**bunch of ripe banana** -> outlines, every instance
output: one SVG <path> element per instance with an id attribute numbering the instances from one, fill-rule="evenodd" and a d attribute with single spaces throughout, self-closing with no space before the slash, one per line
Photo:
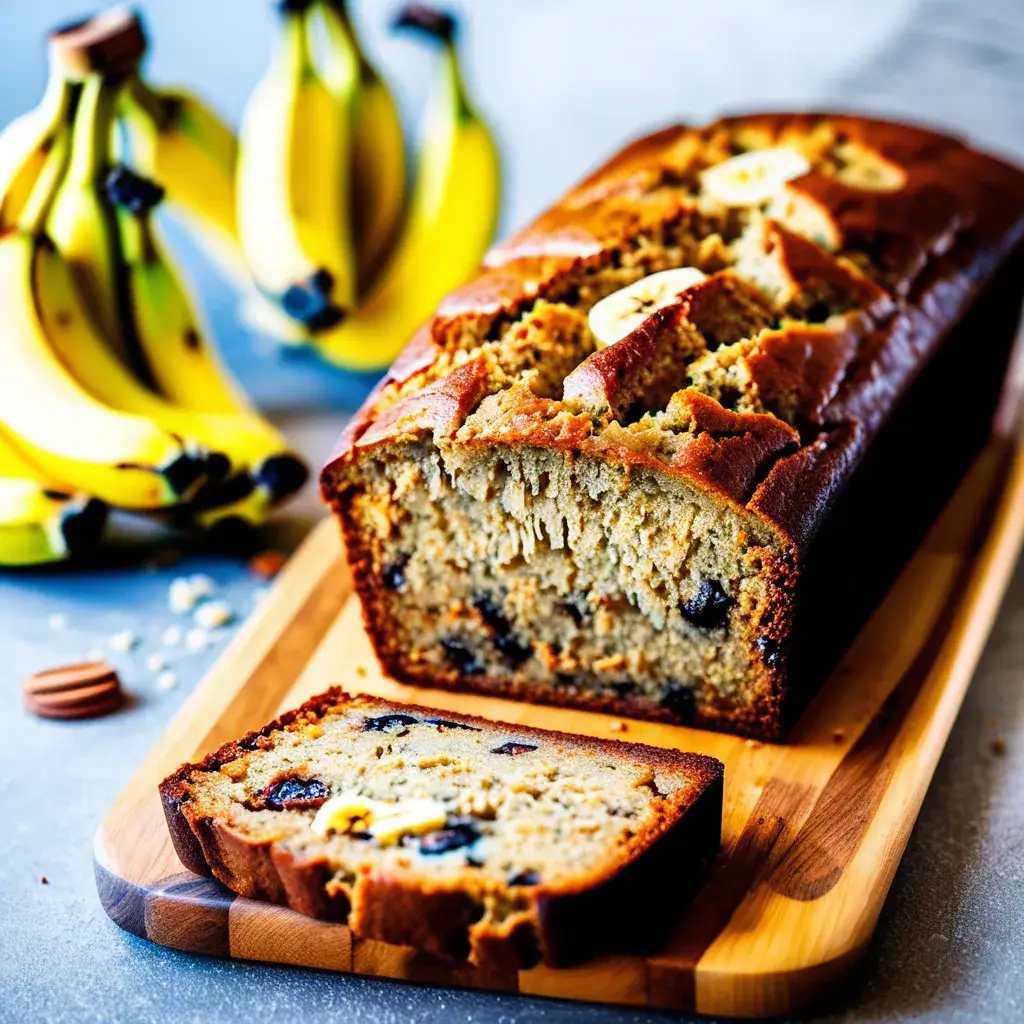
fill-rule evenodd
<path id="1" fill-rule="evenodd" d="M 281 0 L 280 23 L 271 64 L 252 95 L 242 123 L 236 183 L 238 238 L 259 300 L 248 302 L 249 316 L 286 341 L 309 344 L 324 358 L 346 369 L 371 370 L 387 366 L 418 325 L 430 315 L 443 295 L 466 279 L 478 265 L 494 233 L 499 205 L 499 160 L 492 136 L 467 97 L 459 67 L 454 18 L 419 4 L 404 8 L 394 26 L 415 31 L 440 47 L 440 68 L 430 99 L 408 204 L 405 195 L 406 167 L 401 123 L 391 94 L 359 44 L 343 0 Z M 317 55 L 312 36 L 318 27 L 323 45 Z"/>
<path id="2" fill-rule="evenodd" d="M 233 167 L 234 138 L 198 101 L 182 93 L 157 93 L 137 77 L 146 39 L 136 17 L 119 10 L 56 32 L 49 37 L 50 79 L 42 103 L 0 133 L 0 565 L 59 561 L 95 541 L 102 531 L 105 506 L 141 510 L 168 510 L 208 528 L 233 529 L 238 522 L 259 523 L 269 508 L 302 486 L 308 472 L 279 433 L 254 411 L 216 360 L 185 288 L 162 245 L 152 213 L 166 192 L 188 207 L 220 202 L 231 212 L 231 177 L 203 176 L 204 162 Z M 122 123 L 129 127 L 135 171 L 125 167 Z"/>

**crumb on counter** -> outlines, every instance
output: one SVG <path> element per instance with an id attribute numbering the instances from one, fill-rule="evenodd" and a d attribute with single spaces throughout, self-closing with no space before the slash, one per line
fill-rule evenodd
<path id="1" fill-rule="evenodd" d="M 176 673 L 170 670 L 167 670 L 160 673 L 156 681 L 157 689 L 164 692 L 172 689 L 177 686 L 178 680 Z"/>
<path id="2" fill-rule="evenodd" d="M 174 647 L 180 644 L 183 638 L 183 630 L 178 626 L 170 626 L 162 632 L 161 641 L 164 646 Z"/>
<path id="3" fill-rule="evenodd" d="M 194 574 L 188 577 L 178 577 L 171 581 L 168 592 L 168 604 L 171 611 L 176 614 L 188 614 L 202 601 L 213 596 L 217 590 L 217 585 L 213 578 L 206 574 Z"/>
<path id="4" fill-rule="evenodd" d="M 229 624 L 234 620 L 234 612 L 226 602 L 218 600 L 210 601 L 199 606 L 193 617 L 194 622 L 199 626 L 208 629 L 216 629 Z"/>
<path id="5" fill-rule="evenodd" d="M 139 637 L 134 631 L 127 629 L 118 632 L 110 636 L 108 640 L 108 645 L 111 650 L 117 653 L 127 653 L 134 649 L 139 643 Z"/>
<path id="6" fill-rule="evenodd" d="M 1004 756 L 1007 750 L 1007 744 L 1004 738 L 1000 737 L 997 737 L 992 740 L 990 746 L 992 753 L 998 756 Z"/>
<path id="7" fill-rule="evenodd" d="M 186 614 L 194 608 L 197 602 L 197 598 L 193 590 L 189 579 L 180 576 L 171 582 L 168 592 L 168 607 L 174 614 Z"/>
<path id="8" fill-rule="evenodd" d="M 206 630 L 201 628 L 193 628 L 188 631 L 184 639 L 185 645 L 188 650 L 194 652 L 199 652 L 205 650 L 209 644 L 210 638 Z"/>
<path id="9" fill-rule="evenodd" d="M 210 597 L 217 591 L 217 585 L 213 578 L 207 574 L 194 574 L 187 579 L 195 596 L 199 600 Z"/>
<path id="10" fill-rule="evenodd" d="M 609 723 L 609 729 L 614 732 L 624 732 L 628 731 L 628 724 L 620 720 L 614 720 Z"/>
<path id="11" fill-rule="evenodd" d="M 63 630 L 68 625 L 68 619 L 66 615 L 62 613 L 54 613 L 49 618 L 49 627 L 54 630 Z"/>

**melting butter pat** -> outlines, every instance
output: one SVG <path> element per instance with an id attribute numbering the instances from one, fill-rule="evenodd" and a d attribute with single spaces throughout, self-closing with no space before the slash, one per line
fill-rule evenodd
<path id="1" fill-rule="evenodd" d="M 329 799 L 320 808 L 311 825 L 312 830 L 321 837 L 333 833 L 366 832 L 382 846 L 393 845 L 405 835 L 419 835 L 444 827 L 447 819 L 447 811 L 441 803 L 428 799 L 414 799 L 392 802 L 374 800 L 355 794 L 346 793 Z"/>

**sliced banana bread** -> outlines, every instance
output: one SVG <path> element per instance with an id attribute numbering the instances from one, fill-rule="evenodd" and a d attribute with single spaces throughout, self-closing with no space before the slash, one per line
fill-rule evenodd
<path id="1" fill-rule="evenodd" d="M 724 766 L 713 758 L 635 744 L 573 736 L 342 693 L 336 688 L 194 764 L 186 764 L 159 786 L 167 821 L 179 858 L 194 872 L 212 875 L 243 896 L 271 900 L 312 916 L 348 923 L 354 934 L 482 964 L 525 967 L 542 960 L 551 965 L 580 962 L 601 951 L 653 949 L 680 905 L 702 882 L 719 846 Z"/>
<path id="2" fill-rule="evenodd" d="M 851 116 L 778 114 L 731 118 L 700 128 L 671 128 L 629 146 L 526 229 L 491 251 L 480 274 L 442 302 L 347 429 L 322 475 L 323 494 L 340 520 L 368 630 L 386 672 L 406 681 L 778 737 L 906 558 L 986 435 L 1021 305 L 1024 173 L 935 132 Z"/>

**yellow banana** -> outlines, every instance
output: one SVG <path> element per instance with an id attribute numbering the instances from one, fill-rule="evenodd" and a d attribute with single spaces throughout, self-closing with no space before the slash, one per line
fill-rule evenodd
<path id="1" fill-rule="evenodd" d="M 156 88 L 136 74 L 128 78 L 118 104 L 119 120 L 126 130 L 132 163 L 147 177 L 161 183 L 173 212 L 181 217 L 220 271 L 244 294 L 239 308 L 243 323 L 289 344 L 305 344 L 308 340 L 307 331 L 254 288 L 239 241 L 236 211 L 237 138 L 231 128 L 197 96 L 180 88 Z"/>
<path id="2" fill-rule="evenodd" d="M 340 321 L 355 305 L 356 273 L 351 237 L 349 202 L 352 103 L 341 100 L 326 87 L 313 64 L 306 27 L 306 4 L 293 0 L 280 11 L 283 21 L 271 65 L 255 89 L 243 116 L 237 175 L 237 213 L 240 241 L 256 287 L 278 302 L 289 316 L 315 332 Z"/>
<path id="3" fill-rule="evenodd" d="M 86 392 L 113 410 L 147 418 L 173 436 L 182 439 L 187 449 L 205 460 L 208 475 L 223 476 L 229 468 L 229 457 L 220 446 L 249 437 L 250 430 L 234 418 L 193 414 L 163 400 L 132 373 L 95 326 L 83 300 L 81 286 L 73 280 L 61 255 L 48 249 L 37 257 L 35 272 L 44 329 L 54 355 Z M 122 269 L 115 207 L 107 195 L 88 196 L 88 204 L 93 214 L 114 216 L 115 232 L 109 243 L 117 264 L 110 270 L 116 275 L 119 299 L 113 306 L 133 366 L 143 369 L 147 380 L 151 372 L 138 340 L 128 294 L 129 277 Z M 78 110 L 72 132 L 70 162 L 60 151 L 67 146 L 67 137 L 58 137 L 47 170 L 57 182 L 52 186 L 41 178 L 27 214 L 30 218 L 53 221 L 53 205 L 67 195 L 60 174 L 65 166 L 73 166 L 82 131 L 77 118 L 87 118 L 96 134 L 95 120 L 105 116 L 87 105 Z M 114 169 L 105 176 L 103 191 L 120 201 L 146 205 L 161 191 L 151 183 Z M 85 85 L 85 96 L 95 83 L 91 80 Z"/>
<path id="4" fill-rule="evenodd" d="M 4 365 L 0 378 L 0 424 L 15 437 L 19 448 L 43 471 L 113 505 L 134 509 L 170 506 L 195 491 L 205 472 L 202 453 L 187 448 L 185 442 L 146 418 L 119 412 L 93 398 L 54 355 L 46 327 L 89 321 L 75 305 L 75 289 L 66 265 L 47 239 L 16 230 L 0 239 L 0 308 Z"/>
<path id="5" fill-rule="evenodd" d="M 143 175 L 160 183 L 176 213 L 181 214 L 221 270 L 237 283 L 250 283 L 239 244 L 236 217 L 235 177 L 238 152 L 237 140 L 231 128 L 196 96 L 178 88 L 155 89 L 135 74 L 128 79 L 118 102 L 118 115 L 128 134 L 132 163 Z"/>
<path id="6" fill-rule="evenodd" d="M 124 283 L 118 272 L 116 221 L 105 191 L 119 85 L 93 73 L 84 79 L 74 119 L 70 163 L 51 203 L 46 222 L 46 233 L 69 266 L 83 302 L 98 330 L 123 360 L 131 360 L 132 346 L 125 336 L 122 312 L 125 301 Z"/>
<path id="7" fill-rule="evenodd" d="M 10 122 L 0 135 L 0 233 L 15 228 L 58 133 L 69 117 L 69 112 L 77 94 L 77 86 L 66 78 L 58 69 L 52 69 L 43 99 L 37 107 Z"/>
<path id="8" fill-rule="evenodd" d="M 134 322 L 133 334 L 156 392 L 171 406 L 175 414 L 195 421 L 197 434 L 212 450 L 226 454 L 234 472 L 248 473 L 267 493 L 268 501 L 276 504 L 304 483 L 308 471 L 279 432 L 256 412 L 217 360 L 189 298 L 157 236 L 152 219 L 152 203 L 129 201 L 130 209 L 120 205 L 117 212 L 121 244 L 128 284 L 130 313 Z M 111 179 L 114 189 L 129 197 L 151 193 L 155 186 L 122 169 Z"/>
<path id="9" fill-rule="evenodd" d="M 400 227 L 405 198 L 406 161 L 401 120 L 392 94 L 361 46 L 348 14 L 347 0 L 322 0 L 319 9 L 327 40 L 324 67 L 324 81 L 341 102 L 351 101 L 354 105 L 353 122 L 352 213 L 360 292 L 365 292 L 386 259 Z"/>
<path id="10" fill-rule="evenodd" d="M 73 353 L 78 351 L 74 342 L 93 333 L 91 320 L 81 304 L 68 266 L 41 229 L 69 161 L 69 136 L 67 130 L 56 139 L 17 228 L 0 239 L 0 302 L 4 371 L 0 376 L 0 422 L 26 457 L 48 475 L 110 503 L 132 508 L 164 507 L 194 493 L 205 476 L 205 453 L 150 420 L 111 408 L 85 389 L 54 351 L 69 336 Z"/>
<path id="11" fill-rule="evenodd" d="M 106 518 L 106 508 L 100 501 L 80 495 L 73 495 L 51 480 L 21 455 L 12 441 L 0 431 L 0 566 L 26 566 L 61 561 L 85 551 L 100 538 Z"/>
<path id="12" fill-rule="evenodd" d="M 441 72 L 428 109 L 408 218 L 394 251 L 363 305 L 346 322 L 312 337 L 317 351 L 326 359 L 346 369 L 371 370 L 388 365 L 419 324 L 432 313 L 443 296 L 466 279 L 478 266 L 495 232 L 500 200 L 500 166 L 497 150 L 490 131 L 468 101 L 462 81 L 450 18 L 440 17 L 429 22 L 409 20 L 405 23 L 426 31 L 443 43 Z"/>

